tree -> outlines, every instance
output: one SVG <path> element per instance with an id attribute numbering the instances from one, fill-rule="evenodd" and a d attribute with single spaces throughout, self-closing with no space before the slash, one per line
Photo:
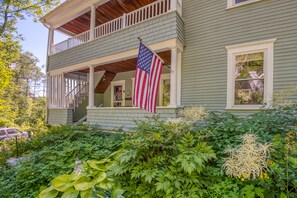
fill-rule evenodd
<path id="1" fill-rule="evenodd" d="M 16 33 L 16 25 L 17 21 L 29 16 L 34 18 L 34 20 L 48 11 L 54 6 L 55 6 L 61 1 L 59 0 L 0 0 L 1 5 L 0 6 L 0 37 L 2 37 L 12 33 Z"/>
<path id="2" fill-rule="evenodd" d="M 50 9 L 58 4 L 61 0 L 0 0 L 0 73 L 1 71 L 0 80 L 0 97 L 3 93 L 3 89 L 8 86 L 12 73 L 10 67 L 13 62 L 17 59 L 21 51 L 21 47 L 19 42 L 22 38 L 20 34 L 17 31 L 16 25 L 17 21 L 30 17 L 35 20 L 39 17 L 44 14 Z M 0 105 L 1 107 L 1 100 Z"/>
<path id="3" fill-rule="evenodd" d="M 13 122 L 17 122 L 17 124 L 21 124 L 25 122 L 31 114 L 30 113 L 32 105 L 34 101 L 29 97 L 30 93 L 30 83 L 39 79 L 41 72 L 36 66 L 37 60 L 31 53 L 21 53 L 21 47 L 20 43 L 22 36 L 17 31 L 16 25 L 18 21 L 30 17 L 36 21 L 38 17 L 44 14 L 54 6 L 58 4 L 61 0 L 0 0 L 0 126 L 9 125 L 13 125 Z M 25 119 L 17 119 L 20 117 Z"/>
<path id="4" fill-rule="evenodd" d="M 8 88 L 6 96 L 8 102 L 10 98 L 12 98 L 10 106 L 11 106 L 13 111 L 17 112 L 17 116 L 14 121 L 16 124 L 21 125 L 25 123 L 28 123 L 32 113 L 33 95 L 33 90 L 31 90 L 32 84 L 33 83 L 40 80 L 43 75 L 41 68 L 36 65 L 39 61 L 32 53 L 28 52 L 23 52 L 25 53 L 21 53 L 18 59 L 12 66 L 13 75 L 11 81 L 11 86 Z"/>

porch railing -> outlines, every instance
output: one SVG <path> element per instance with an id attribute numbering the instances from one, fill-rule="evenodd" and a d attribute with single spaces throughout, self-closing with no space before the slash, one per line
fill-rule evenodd
<path id="1" fill-rule="evenodd" d="M 90 38 L 90 33 L 91 32 L 87 31 L 70 38 L 69 38 L 66 40 L 56 44 L 56 45 L 53 46 L 52 54 L 54 54 L 65 50 L 82 44 L 88 42 Z"/>
<path id="2" fill-rule="evenodd" d="M 65 74 L 56 74 L 58 75 L 48 76 L 47 83 L 47 102 L 48 108 L 74 108 L 74 109 L 79 106 L 78 105 L 82 103 L 84 99 L 88 96 L 89 87 L 88 85 L 88 81 L 85 79 L 81 79 L 80 75 L 76 78 L 68 78 L 63 75 Z"/>
<path id="3" fill-rule="evenodd" d="M 85 98 L 86 97 L 88 96 L 89 86 L 88 87 L 88 82 L 84 81 L 79 81 L 79 85 L 78 83 L 77 86 L 68 93 L 65 97 L 66 104 L 66 108 L 74 108 L 74 109 L 79 106 L 78 105 L 82 103 Z"/>
<path id="4" fill-rule="evenodd" d="M 176 8 L 172 3 L 172 1 L 178 1 L 176 0 L 159 0 L 134 11 L 126 14 L 126 13 L 120 17 L 99 26 L 94 29 L 94 39 L 102 37 L 131 26 L 142 22 L 158 16 L 166 13 L 172 10 L 175 10 Z M 54 54 L 63 51 L 90 41 L 90 30 L 87 31 L 80 34 L 70 38 L 57 44 L 52 47 L 52 54 Z"/>

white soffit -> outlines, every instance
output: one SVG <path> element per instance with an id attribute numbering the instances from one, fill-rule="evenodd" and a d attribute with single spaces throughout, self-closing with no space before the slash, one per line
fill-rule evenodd
<path id="1" fill-rule="evenodd" d="M 40 21 L 55 29 L 76 18 L 87 12 L 91 9 L 91 5 L 95 5 L 98 6 L 103 4 L 109 1 L 110 0 L 67 0 L 67 1 L 63 3 L 50 12 L 48 13 L 44 16 L 40 18 Z"/>

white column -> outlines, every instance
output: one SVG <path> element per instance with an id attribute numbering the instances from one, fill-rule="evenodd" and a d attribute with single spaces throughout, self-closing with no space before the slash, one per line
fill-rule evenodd
<path id="1" fill-rule="evenodd" d="M 176 93 L 177 91 L 177 106 L 181 106 L 181 75 L 182 59 L 182 51 L 179 49 L 177 49 L 177 65 L 176 69 L 177 73 L 177 88 Z"/>
<path id="2" fill-rule="evenodd" d="M 91 66 L 89 68 L 89 103 L 88 107 L 90 108 L 94 107 L 94 68 L 95 67 Z"/>
<path id="3" fill-rule="evenodd" d="M 170 107 L 177 107 L 177 64 L 178 62 L 177 57 L 178 59 L 177 53 L 177 49 L 176 47 L 171 49 L 171 62 L 170 79 Z"/>
<path id="4" fill-rule="evenodd" d="M 48 42 L 48 55 L 50 55 L 54 53 L 53 49 L 54 43 L 54 29 L 52 28 L 49 29 Z"/>
<path id="5" fill-rule="evenodd" d="M 65 108 L 66 106 L 66 85 L 64 75 L 64 73 L 61 74 L 62 78 L 62 107 Z"/>
<path id="6" fill-rule="evenodd" d="M 181 17 L 182 15 L 182 0 L 177 0 L 177 8 L 176 8 L 178 13 L 179 13 Z"/>
<path id="7" fill-rule="evenodd" d="M 49 76 L 47 76 L 47 96 L 46 94 L 47 102 L 47 107 L 49 108 L 51 105 L 51 87 L 52 89 L 51 84 L 51 77 Z"/>
<path id="8" fill-rule="evenodd" d="M 172 10 L 176 10 L 177 6 L 177 1 L 179 0 L 171 0 L 170 3 L 170 9 Z"/>
<path id="9" fill-rule="evenodd" d="M 175 47 L 171 49 L 171 62 L 170 81 L 170 107 L 177 107 L 181 106 L 181 77 L 182 51 L 176 47 Z"/>
<path id="10" fill-rule="evenodd" d="M 126 14 L 125 12 L 122 16 L 122 28 L 125 28 L 126 26 Z"/>
<path id="11" fill-rule="evenodd" d="M 95 5 L 93 5 L 91 6 L 91 10 L 90 25 L 90 40 L 93 40 L 95 37 L 95 30 L 96 14 L 96 9 Z"/>

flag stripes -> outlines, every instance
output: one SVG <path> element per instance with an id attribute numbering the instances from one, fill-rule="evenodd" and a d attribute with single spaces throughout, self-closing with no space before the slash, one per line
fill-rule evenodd
<path id="1" fill-rule="evenodd" d="M 136 71 L 136 75 L 134 87 L 135 87 L 134 92 L 134 105 L 141 108 L 153 113 L 156 113 L 156 105 L 161 75 L 162 71 L 163 61 L 153 52 L 142 43 L 140 45 L 138 58 L 137 63 Z"/>

